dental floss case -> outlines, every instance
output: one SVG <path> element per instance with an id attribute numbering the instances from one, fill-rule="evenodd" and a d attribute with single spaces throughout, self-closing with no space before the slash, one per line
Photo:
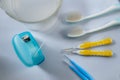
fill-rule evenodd
<path id="1" fill-rule="evenodd" d="M 44 61 L 45 58 L 43 54 L 42 55 L 42 51 L 39 45 L 30 32 L 25 32 L 18 34 L 14 36 L 12 40 L 12 44 L 17 55 L 22 62 L 23 63 L 27 66 L 29 67 L 40 64 Z"/>

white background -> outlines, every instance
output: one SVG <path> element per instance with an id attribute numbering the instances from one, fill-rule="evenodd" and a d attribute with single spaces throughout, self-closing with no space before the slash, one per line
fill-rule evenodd
<path id="1" fill-rule="evenodd" d="M 114 56 L 109 58 L 103 57 L 86 57 L 72 54 L 68 56 L 75 61 L 80 65 L 93 76 L 95 80 L 120 80 L 120 62 L 119 64 L 120 58 L 120 39 L 120 26 L 114 26 L 114 28 L 108 29 L 105 31 L 100 32 L 93 34 L 88 35 L 80 38 L 68 38 L 66 37 L 66 33 L 70 27 L 78 26 L 84 29 L 91 29 L 97 27 L 99 27 L 110 21 L 120 17 L 120 13 L 119 12 L 95 19 L 85 23 L 86 24 L 66 24 L 63 22 L 63 18 L 64 18 L 66 13 L 68 13 L 72 11 L 76 11 L 80 12 L 83 16 L 85 16 L 101 11 L 118 2 L 117 0 L 63 0 L 63 3 L 60 12 L 59 20 L 58 21 L 55 25 L 55 29 L 48 34 L 43 34 L 38 32 L 32 31 L 31 32 L 38 42 L 40 41 L 44 41 L 45 43 L 44 47 L 43 52 L 46 58 L 45 62 L 38 66 L 33 67 L 29 68 L 23 65 L 18 58 L 15 53 L 12 47 L 11 40 L 14 35 L 20 33 L 24 31 L 29 31 L 24 24 L 18 22 L 6 15 L 4 11 L 1 8 L 0 13 L 0 80 L 80 80 L 80 78 L 73 73 L 68 67 L 67 65 L 63 63 L 64 58 L 61 52 L 62 49 L 66 48 L 73 47 L 85 41 L 93 41 L 108 37 L 112 38 L 114 42 L 112 45 L 105 46 L 94 48 L 98 50 L 101 49 L 109 49 L 113 50 L 114 54 Z"/>

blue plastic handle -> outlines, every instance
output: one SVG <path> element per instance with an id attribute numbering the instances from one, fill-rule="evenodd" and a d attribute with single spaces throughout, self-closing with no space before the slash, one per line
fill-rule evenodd
<path id="1" fill-rule="evenodd" d="M 88 79 L 87 80 L 94 80 L 93 77 L 87 72 L 84 69 L 74 62 L 74 61 L 70 60 L 71 64 L 74 65 L 74 66 L 78 71 L 81 72 L 83 75 L 86 76 Z M 86 80 L 86 79 L 85 80 Z"/>
<path id="2" fill-rule="evenodd" d="M 74 67 L 73 66 L 69 66 L 70 69 L 74 72 L 83 80 L 90 80 L 80 72 Z"/>

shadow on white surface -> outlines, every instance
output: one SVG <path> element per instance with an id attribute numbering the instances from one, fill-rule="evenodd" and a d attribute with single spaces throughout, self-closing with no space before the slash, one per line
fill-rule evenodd
<path id="1" fill-rule="evenodd" d="M 49 75 L 53 77 L 53 79 L 58 80 L 78 80 L 81 78 L 77 78 L 75 74 L 68 68 L 69 67 L 65 65 L 62 60 L 63 60 L 63 56 L 59 53 L 61 52 L 59 52 L 55 49 L 51 48 L 50 46 L 46 46 L 46 49 L 43 50 L 43 52 L 45 56 L 46 59 L 45 60 L 42 64 L 39 65 L 39 68 L 43 70 L 49 74 Z"/>
<path id="2" fill-rule="evenodd" d="M 14 60 L 8 60 L 10 59 L 3 56 L 0 56 L 0 80 L 7 80 L 4 78 L 7 78 L 11 75 L 13 75 L 23 70 L 24 72 L 25 67 L 17 62 L 17 59 L 16 61 Z"/>

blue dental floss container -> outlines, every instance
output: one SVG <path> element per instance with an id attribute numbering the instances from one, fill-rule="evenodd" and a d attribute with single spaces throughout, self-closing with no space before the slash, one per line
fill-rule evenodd
<path id="1" fill-rule="evenodd" d="M 41 64 L 44 60 L 45 58 L 39 45 L 30 32 L 24 32 L 19 34 L 18 34 L 13 37 L 12 40 L 12 44 L 15 51 L 18 57 L 22 62 L 23 63 L 27 66 L 30 67 L 32 66 Z"/>

